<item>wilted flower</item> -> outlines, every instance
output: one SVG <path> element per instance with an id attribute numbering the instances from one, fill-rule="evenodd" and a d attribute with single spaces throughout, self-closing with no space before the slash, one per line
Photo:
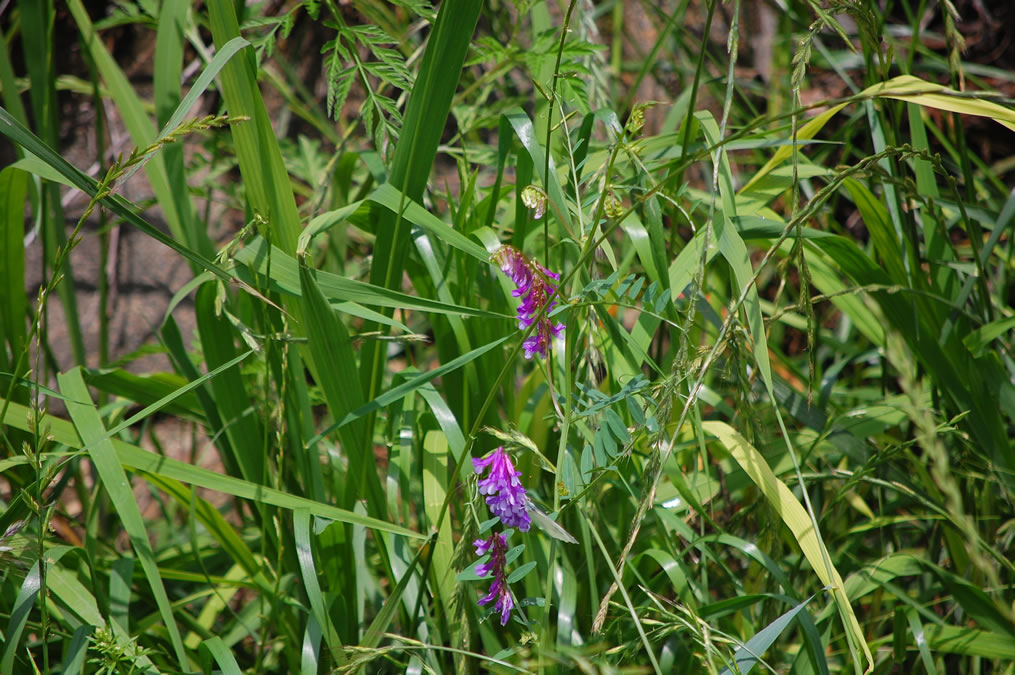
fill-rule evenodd
<path id="1" fill-rule="evenodd" d="M 526 358 L 530 358 L 537 353 L 546 357 L 551 337 L 562 338 L 565 327 L 560 323 L 553 325 L 544 313 L 541 317 L 540 312 L 545 305 L 547 313 L 554 307 L 555 301 L 548 300 L 557 290 L 546 279 L 559 281 L 560 275 L 549 270 L 528 258 L 514 247 L 504 245 L 494 253 L 493 258 L 499 265 L 502 271 L 510 277 L 516 286 L 513 295 L 523 299 L 517 310 L 520 329 L 526 329 L 534 322 L 538 322 L 535 332 L 523 342 Z"/>
<path id="2" fill-rule="evenodd" d="M 528 208 L 533 210 L 533 216 L 535 220 L 539 220 L 545 213 L 547 201 L 547 196 L 545 192 L 539 188 L 533 185 L 529 185 L 521 191 L 521 200 Z"/>
<path id="3" fill-rule="evenodd" d="M 507 544 L 504 535 L 499 533 L 493 533 L 488 540 L 478 539 L 474 541 L 476 556 L 483 556 L 488 553 L 492 556 L 487 563 L 476 566 L 475 571 L 478 576 L 484 577 L 493 572 L 493 581 L 487 595 L 477 601 L 479 605 L 484 605 L 495 599 L 494 608 L 500 611 L 502 627 L 508 622 L 513 603 L 505 572 Z"/>
<path id="4" fill-rule="evenodd" d="M 488 466 L 491 470 L 487 477 L 478 481 L 479 492 L 487 496 L 486 502 L 492 513 L 499 518 L 506 527 L 516 527 L 523 532 L 529 530 L 531 522 L 527 509 L 528 500 L 525 489 L 519 481 L 520 471 L 515 470 L 510 458 L 501 446 L 484 459 L 472 459 L 475 473 L 482 474 Z"/>

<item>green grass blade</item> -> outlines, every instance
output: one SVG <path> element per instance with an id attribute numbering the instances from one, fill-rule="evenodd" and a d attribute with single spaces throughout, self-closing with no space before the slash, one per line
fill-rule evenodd
<path id="1" fill-rule="evenodd" d="M 439 431 L 429 431 L 423 439 L 423 481 L 424 511 L 432 528 L 438 524 L 441 510 L 447 494 L 449 476 L 448 465 L 448 443 L 443 433 Z M 454 544 L 452 537 L 452 522 L 446 518 L 441 524 L 434 543 L 433 559 L 430 567 L 438 602 L 448 612 L 452 606 L 454 581 L 454 571 L 452 563 Z"/>
<path id="2" fill-rule="evenodd" d="M 558 178 L 555 165 L 551 156 L 549 164 L 549 175 L 543 175 L 546 164 L 546 150 L 538 140 L 532 121 L 522 109 L 514 109 L 509 111 L 503 116 L 511 126 L 517 138 L 528 154 L 546 189 L 548 199 L 554 213 L 560 223 L 566 227 L 568 231 L 572 231 L 571 226 L 570 211 Z M 519 191 L 526 186 L 518 185 Z"/>
<path id="3" fill-rule="evenodd" d="M 156 373 L 146 376 L 136 375 L 124 369 L 117 368 L 98 370 L 91 369 L 82 371 L 87 384 L 105 393 L 123 398 L 142 405 L 149 405 L 173 393 L 187 383 L 182 378 L 168 373 Z M 190 392 L 175 398 L 163 407 L 163 412 L 180 417 L 202 420 L 204 416 L 195 393 Z"/>
<path id="4" fill-rule="evenodd" d="M 221 90 L 228 113 L 233 117 L 249 117 L 251 121 L 232 125 L 232 135 L 246 194 L 254 213 L 264 219 L 266 237 L 283 251 L 294 255 L 301 226 L 289 176 L 284 164 L 275 134 L 258 87 L 253 50 L 248 48 L 242 50 L 224 66 L 220 74 Z M 222 50 L 235 38 L 240 37 L 234 3 L 229 0 L 210 0 L 207 4 L 211 31 L 217 49 Z"/>
<path id="5" fill-rule="evenodd" d="M 845 592 L 843 581 L 824 548 L 818 533 L 813 528 L 812 520 L 804 508 L 785 484 L 775 476 L 764 457 L 736 431 L 724 423 L 716 421 L 704 422 L 701 428 L 717 437 L 761 491 L 783 521 L 791 530 L 810 565 L 823 584 L 829 588 L 850 639 L 862 648 L 869 666 L 873 667 L 874 661 L 855 613 Z"/>
<path id="6" fill-rule="evenodd" d="M 796 596 L 797 590 L 791 583 L 777 563 L 754 543 L 729 534 L 718 534 L 716 535 L 707 535 L 697 541 L 706 542 L 714 542 L 735 548 L 744 555 L 753 559 L 763 567 L 771 577 L 777 581 L 783 588 L 784 592 L 792 597 Z"/>
<path id="7" fill-rule="evenodd" d="M 319 270 L 308 270 L 309 275 L 314 279 L 321 292 L 336 309 L 361 318 L 371 318 L 359 305 L 364 305 L 485 318 L 512 318 L 508 315 L 414 296 Z M 294 296 L 301 296 L 299 265 L 294 258 L 273 247 L 269 251 L 267 242 L 260 238 L 256 238 L 235 254 L 235 260 L 244 264 L 259 275 L 265 275 L 273 282 L 272 289 Z M 238 270 L 237 276 L 249 284 L 256 280 L 253 275 Z M 410 332 L 403 324 L 395 322 L 395 326 Z M 268 260 L 270 254 L 270 266 Z"/>
<path id="8" fill-rule="evenodd" d="M 1007 635 L 972 629 L 967 627 L 943 625 L 925 626 L 924 631 L 929 645 L 932 650 L 948 653 L 978 656 L 989 659 L 1000 659 L 1009 662 L 1015 658 L 1015 642 Z"/>
<path id="9" fill-rule="evenodd" d="M 489 262 L 489 256 L 482 246 L 434 216 L 415 201 L 405 198 L 392 183 L 388 182 L 380 186 L 369 195 L 368 200 L 385 207 L 392 214 L 398 214 L 401 208 L 401 216 L 405 221 L 419 226 L 432 235 L 453 247 L 483 262 Z"/>
<path id="10" fill-rule="evenodd" d="M 27 115 L 19 93 L 13 69 L 11 64 L 9 46 L 4 32 L 0 30 L 0 94 L 2 94 L 3 106 L 8 109 L 14 118 L 27 125 Z M 18 149 L 18 157 L 23 155 Z"/>
<path id="11" fill-rule="evenodd" d="M 24 628 L 41 586 L 40 562 L 36 561 L 32 566 L 20 587 L 11 612 L 4 638 L 4 645 L 2 659 L 0 659 L 0 674 L 9 675 L 13 673 L 14 661 Z"/>
<path id="12" fill-rule="evenodd" d="M 453 303 L 450 279 L 445 279 L 445 272 L 449 264 L 435 247 L 429 236 L 421 230 L 414 230 L 413 237 L 415 246 L 439 299 L 446 303 Z M 445 339 L 446 329 L 444 322 L 435 318 L 432 322 L 434 338 L 441 359 L 453 358 L 455 354 L 467 353 L 472 349 L 471 340 L 462 315 L 445 314 L 441 317 L 450 325 L 453 341 Z M 483 361 L 476 361 L 469 364 L 462 373 L 457 373 L 445 382 L 445 386 L 455 391 L 455 407 L 461 411 L 463 425 L 469 425 L 471 421 L 468 416 L 470 398 L 480 391 L 480 376 L 479 368 Z M 416 279 L 415 286 L 421 287 L 426 283 Z"/>
<path id="13" fill-rule="evenodd" d="M 761 312 L 760 302 L 755 281 L 755 275 L 746 246 L 732 222 L 736 214 L 735 193 L 733 187 L 733 179 L 726 151 L 721 149 L 717 151 L 719 185 L 724 224 L 715 227 L 715 236 L 720 251 L 732 269 L 737 283 L 735 298 L 742 299 L 749 326 L 753 349 L 753 354 L 765 385 L 771 395 L 773 388 L 772 373 L 765 327 Z M 694 114 L 710 146 L 717 147 L 721 141 L 719 128 L 711 114 L 706 111 Z"/>
<path id="14" fill-rule="evenodd" d="M 87 654 L 88 638 L 92 630 L 92 626 L 79 626 L 74 632 L 69 645 L 66 651 L 62 667 L 62 673 L 65 675 L 77 675 L 83 672 L 84 667 Z"/>
<path id="15" fill-rule="evenodd" d="M 27 336 L 25 319 L 27 308 L 25 288 L 25 257 L 24 242 L 25 202 L 28 185 L 28 175 L 19 169 L 9 167 L 0 171 L 0 369 L 11 372 L 25 346 Z"/>
<path id="16" fill-rule="evenodd" d="M 418 549 L 413 559 L 402 573 L 397 584 L 392 590 L 391 594 L 386 598 L 382 607 L 363 635 L 361 646 L 372 648 L 377 646 L 383 638 L 385 633 L 393 619 L 400 604 L 404 601 L 406 592 L 414 580 L 421 558 L 427 550 L 427 546 L 423 545 Z"/>
<path id="17" fill-rule="evenodd" d="M 228 471 L 234 475 L 238 475 L 240 470 L 234 456 L 235 452 L 227 434 L 216 404 L 212 395 L 211 387 L 198 387 L 194 392 L 201 405 L 209 436 L 214 439 L 215 445 Z M 178 326 L 171 316 L 167 316 L 163 324 L 161 332 L 162 340 L 166 347 L 178 373 L 189 381 L 195 381 L 202 376 L 192 361 L 183 343 L 183 339 Z"/>
<path id="18" fill-rule="evenodd" d="M 863 217 L 875 249 L 892 283 L 908 286 L 910 281 L 904 266 L 904 254 L 900 243 L 896 236 L 888 208 L 882 204 L 882 200 L 876 197 L 863 184 L 848 178 L 844 185 Z"/>
<path id="19" fill-rule="evenodd" d="M 190 88 L 186 96 L 180 101 L 180 61 L 182 54 L 176 49 L 164 46 L 181 38 L 173 32 L 178 30 L 188 4 L 182 2 L 168 4 L 160 17 L 159 37 L 156 41 L 155 92 L 156 111 L 163 128 L 151 141 L 144 145 L 139 142 L 147 137 L 150 130 L 139 118 L 136 125 L 138 136 L 135 141 L 140 147 L 157 146 L 154 150 L 143 155 L 140 162 L 130 168 L 116 182 L 121 184 L 161 152 L 168 185 L 187 185 L 182 146 L 178 143 L 157 145 L 182 124 L 186 116 L 232 57 L 249 43 L 241 37 L 234 38 L 218 51 Z M 204 256 L 210 258 L 215 254 L 212 244 L 193 211 L 187 191 L 178 189 L 168 191 L 181 218 L 181 227 L 187 234 L 186 242 Z M 130 107 L 135 99 L 126 94 L 121 97 Z M 160 168 L 157 162 L 152 169 L 158 173 Z M 119 79 L 115 71 L 111 71 L 114 78 Z M 135 110 L 135 114 L 144 115 Z"/>
<path id="20" fill-rule="evenodd" d="M 185 114 L 190 107 L 180 111 L 180 92 L 184 54 L 184 25 L 191 3 L 187 0 L 165 4 L 159 12 L 159 23 L 156 35 L 154 66 L 154 100 L 157 123 L 164 128 L 156 140 L 163 138 L 175 112 Z M 214 257 L 214 248 L 207 232 L 198 218 L 191 201 L 189 191 L 181 188 L 188 185 L 183 144 L 178 142 L 163 146 L 161 150 L 167 185 L 177 187 L 169 192 L 180 218 L 180 226 L 186 237 L 185 241 L 203 255 L 207 257 Z M 192 102 L 203 92 L 198 85 L 187 96 Z M 226 52 L 226 60 L 232 55 Z M 202 77 L 212 74 L 205 72 Z"/>
<path id="21" fill-rule="evenodd" d="M 418 391 L 420 395 L 428 405 L 442 430 L 454 456 L 455 462 L 460 462 L 466 449 L 466 441 L 460 425 L 451 410 L 432 384 L 428 383 L 419 387 Z"/>
<path id="22" fill-rule="evenodd" d="M 53 37 L 55 13 L 53 0 L 34 0 L 18 3 L 21 21 L 21 35 L 26 67 L 29 73 L 32 109 L 40 136 L 53 147 L 59 143 L 58 101 L 55 85 L 56 75 L 53 71 L 55 43 Z M 58 252 L 68 247 L 65 215 L 57 186 L 45 181 L 42 185 L 41 197 L 37 204 L 37 218 L 41 221 L 44 257 L 52 275 L 63 275 L 64 281 L 55 287 L 65 314 L 64 320 L 68 335 L 74 362 L 82 366 L 87 361 L 78 309 L 77 288 L 69 258 L 65 258 L 57 269 Z"/>
<path id="23" fill-rule="evenodd" d="M 333 506 L 222 474 L 177 460 L 150 452 L 116 439 L 111 439 L 120 462 L 124 468 L 153 474 L 244 499 L 289 510 L 304 508 L 313 515 L 341 522 L 360 525 L 364 527 L 384 531 L 399 536 L 423 540 L 425 536 L 408 529 Z M 56 442 L 78 449 L 84 446 L 71 422 L 46 415 L 41 421 Z M 29 424 L 30 416 L 28 407 L 11 402 L 2 423 L 27 431 L 31 428 Z M 28 459 L 20 456 L 16 462 L 25 463 Z"/>
<path id="24" fill-rule="evenodd" d="M 226 65 L 236 54 L 251 43 L 241 37 L 235 37 L 230 40 L 220 49 L 216 51 L 215 55 L 189 89 L 187 95 L 180 100 L 169 116 L 162 124 L 162 128 L 158 135 L 157 139 L 164 138 L 181 124 L 188 113 L 198 101 Z M 168 110 L 168 106 L 180 97 L 167 95 L 165 108 L 159 106 L 160 111 Z M 160 112 L 160 120 L 164 113 Z M 174 17 L 174 21 L 179 20 Z"/>
<path id="25" fill-rule="evenodd" d="M 135 146 L 145 149 L 156 140 L 156 130 L 142 103 L 122 70 L 107 50 L 97 34 L 86 10 L 80 0 L 68 0 L 67 6 L 81 33 L 83 42 L 107 86 Z M 168 178 L 163 157 L 157 154 L 145 166 L 145 170 L 174 238 L 196 249 L 197 243 L 190 240 L 184 225 L 185 217 L 180 211 Z"/>
<path id="26" fill-rule="evenodd" d="M 231 652 L 220 637 L 216 636 L 202 642 L 200 648 L 207 651 L 215 661 L 223 675 L 241 675 L 242 671 Z"/>
<path id="27" fill-rule="evenodd" d="M 1015 111 L 996 103 L 955 91 L 947 87 L 909 75 L 901 75 L 887 81 L 876 84 L 864 90 L 859 96 L 870 98 L 881 97 L 916 103 L 922 106 L 968 115 L 985 117 L 1015 131 Z"/>
<path id="28" fill-rule="evenodd" d="M 468 0 L 448 0 L 441 4 L 424 52 L 422 62 L 410 95 L 388 176 L 388 182 L 398 189 L 404 200 L 420 202 L 432 168 L 435 155 L 446 125 L 448 114 L 482 5 Z M 385 209 L 378 216 L 370 282 L 376 286 L 391 289 L 399 288 L 410 239 L 410 227 L 400 214 L 403 210 L 400 206 L 393 211 Z M 382 344 L 366 344 L 362 357 L 361 379 L 365 398 L 376 397 L 382 387 L 386 347 Z"/>
<path id="29" fill-rule="evenodd" d="M 308 620 L 304 633 L 303 645 L 301 657 L 301 675 L 315 675 L 319 672 L 320 654 L 320 643 L 322 636 L 320 628 L 315 619 L 311 616 Z"/>
<path id="30" fill-rule="evenodd" d="M 197 380 L 192 381 L 161 398 L 117 425 L 105 434 L 102 440 L 110 439 L 118 433 L 157 412 L 174 401 L 200 386 L 206 381 L 218 376 L 239 364 L 253 353 L 249 350 L 222 364 Z M 84 449 L 91 449 L 86 445 Z M 68 398 L 68 403 L 73 402 Z"/>
<path id="31" fill-rule="evenodd" d="M 109 578 L 108 596 L 110 623 L 115 629 L 122 629 L 125 633 L 129 631 L 130 625 L 130 613 L 131 581 L 135 565 L 135 560 L 131 558 L 118 558 L 112 562 Z"/>
<path id="32" fill-rule="evenodd" d="M 737 671 L 743 675 L 747 675 L 761 658 L 761 656 L 786 629 L 814 596 L 811 597 L 790 609 L 752 637 L 748 642 L 738 648 L 733 657 Z M 724 668 L 719 675 L 729 675 L 732 671 L 728 668 Z"/>
<path id="33" fill-rule="evenodd" d="M 5 110 L 0 107 L 0 132 L 28 152 L 36 156 L 63 176 L 69 184 L 84 192 L 90 197 L 94 197 L 97 191 L 96 181 L 73 166 L 60 154 L 32 133 Z M 200 268 L 211 272 L 221 279 L 228 280 L 230 277 L 214 263 L 186 246 L 181 244 L 139 216 L 129 202 L 114 194 L 105 194 L 99 199 L 100 203 L 150 237 L 167 246 Z"/>
<path id="34" fill-rule="evenodd" d="M 910 627 L 911 632 L 918 649 L 921 661 L 928 674 L 932 675 L 936 675 L 937 671 L 924 628 L 923 624 L 920 621 L 916 611 L 909 609 L 906 613 L 906 617 Z"/>
<path id="35" fill-rule="evenodd" d="M 312 445 L 328 434 L 343 426 L 383 408 L 411 393 L 436 378 L 453 371 L 465 365 L 516 336 L 508 335 L 482 346 L 478 347 L 467 353 L 390 389 L 366 404 L 347 414 L 307 443 Z"/>
<path id="36" fill-rule="evenodd" d="M 914 303 L 926 307 L 930 300 L 924 295 L 911 298 L 892 293 L 878 292 L 871 295 L 881 307 L 886 322 L 903 336 L 912 353 L 934 376 L 937 384 L 948 397 L 957 412 L 970 411 L 962 423 L 976 440 L 984 454 L 1010 474 L 1015 468 L 1015 452 L 1008 441 L 1004 429 L 1005 423 L 1000 413 L 996 397 L 990 392 L 1000 392 L 1002 371 L 982 358 L 978 364 L 954 332 L 943 345 L 939 335 L 939 325 L 932 321 L 937 312 L 914 312 Z M 895 285 L 882 266 L 878 265 L 859 249 L 853 241 L 842 237 L 826 237 L 811 240 L 834 260 L 838 268 L 858 286 L 876 285 L 887 288 Z"/>
<path id="37" fill-rule="evenodd" d="M 167 122 L 180 102 L 182 74 L 185 20 L 191 4 L 189 0 L 173 3 L 168 3 L 161 7 L 158 17 L 158 26 L 155 38 L 154 72 L 153 77 L 153 97 L 157 119 L 160 126 L 168 126 Z"/>
<path id="38" fill-rule="evenodd" d="M 323 392 L 333 419 L 338 420 L 346 418 L 363 404 L 363 394 L 360 388 L 355 356 L 348 332 L 321 292 L 307 266 L 300 264 L 300 285 L 309 349 L 317 365 L 317 380 Z M 376 469 L 368 429 L 362 420 L 358 418 L 350 424 L 338 427 L 348 464 L 344 492 L 339 502 L 348 509 L 355 501 L 366 498 L 369 512 L 383 518 L 386 513 L 386 505 Z"/>
<path id="39" fill-rule="evenodd" d="M 96 408 L 90 402 L 90 397 L 80 369 L 76 368 L 57 376 L 61 391 L 68 396 L 67 409 L 83 442 L 90 447 L 89 454 L 101 480 L 130 538 L 134 549 L 138 556 L 163 620 L 169 632 L 170 640 L 181 669 L 187 670 L 187 656 L 161 576 L 149 541 L 144 519 L 131 491 L 129 482 Z"/>
<path id="40" fill-rule="evenodd" d="M 141 473 L 144 479 L 173 498 L 184 508 L 195 507 L 191 513 L 218 542 L 231 561 L 240 566 L 247 577 L 251 580 L 265 593 L 273 593 L 274 589 L 269 583 L 253 553 L 234 528 L 217 509 L 206 500 L 196 496 L 192 489 L 175 480 L 151 473 Z"/>
<path id="41" fill-rule="evenodd" d="M 963 339 L 963 343 L 970 351 L 973 356 L 978 358 L 984 355 L 991 344 L 1003 336 L 1010 335 L 1015 328 L 1015 316 L 991 322 L 968 334 Z"/>
<path id="42" fill-rule="evenodd" d="M 403 120 L 403 125 L 389 170 L 389 183 L 408 201 L 421 201 L 439 143 L 445 127 L 451 104 L 481 6 L 467 0 L 452 0 L 441 5 L 427 44 Z M 404 258 L 409 242 L 409 231 L 401 217 L 397 216 L 401 209 L 396 207 L 392 213 L 383 214 L 378 221 L 374 264 L 371 269 L 371 283 L 382 287 L 395 288 L 398 280 L 394 275 L 404 269 Z"/>
<path id="43" fill-rule="evenodd" d="M 879 97 L 892 98 L 918 104 L 922 106 L 966 114 L 986 117 L 1015 130 L 1015 112 L 996 103 L 959 94 L 946 87 L 908 75 L 902 75 L 887 81 L 871 86 L 856 96 L 855 100 Z M 812 139 L 830 120 L 848 104 L 842 103 L 832 107 L 810 120 L 797 130 L 797 141 Z M 742 192 L 748 192 L 754 184 L 793 154 L 793 146 L 783 146 L 776 151 L 768 162 L 742 187 Z"/>
<path id="44" fill-rule="evenodd" d="M 323 635 L 332 654 L 339 666 L 344 666 L 347 662 L 342 644 L 324 602 L 324 598 L 318 580 L 319 574 L 315 564 L 311 541 L 310 522 L 310 512 L 304 509 L 298 509 L 293 512 L 293 530 L 298 560 L 307 596 L 314 616 L 318 624 L 324 627 Z"/>
<path id="45" fill-rule="evenodd" d="M 106 626 L 106 621 L 99 609 L 95 597 L 78 579 L 75 575 L 57 564 L 55 560 L 51 560 L 47 568 L 46 579 L 48 591 L 56 598 L 60 600 L 73 614 L 85 623 L 94 627 Z M 46 552 L 51 558 L 55 558 L 53 548 Z"/>
<path id="46" fill-rule="evenodd" d="M 215 376 L 198 378 L 188 383 L 187 387 L 194 388 L 207 381 L 215 407 L 229 441 L 232 456 L 224 456 L 223 460 L 230 469 L 238 471 L 240 476 L 251 482 L 261 483 L 266 481 L 265 435 L 263 425 L 251 408 L 252 399 L 238 368 L 233 368 L 226 364 L 237 365 L 253 353 L 249 350 L 239 351 L 234 340 L 235 329 L 227 319 L 216 312 L 216 290 L 214 284 L 206 284 L 197 291 L 194 307 L 197 324 L 201 337 L 201 344 L 209 374 L 216 372 Z"/>

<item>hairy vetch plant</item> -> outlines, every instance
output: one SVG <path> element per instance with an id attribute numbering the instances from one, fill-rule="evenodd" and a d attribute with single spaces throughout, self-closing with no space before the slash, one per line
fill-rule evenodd
<path id="1" fill-rule="evenodd" d="M 530 358 L 535 354 L 546 357 L 551 338 L 562 339 L 565 327 L 560 323 L 552 324 L 546 315 L 556 305 L 555 301 L 550 299 L 557 290 L 549 281 L 559 281 L 560 275 L 545 268 L 510 245 L 504 245 L 493 254 L 493 259 L 499 264 L 502 271 L 511 278 L 516 287 L 512 294 L 523 299 L 517 310 L 519 329 L 526 330 L 536 321 L 535 333 L 527 338 L 523 343 L 525 358 Z"/>

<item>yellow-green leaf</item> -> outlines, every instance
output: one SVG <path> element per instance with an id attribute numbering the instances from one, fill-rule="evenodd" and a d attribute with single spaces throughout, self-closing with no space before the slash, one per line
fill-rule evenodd
<path id="1" fill-rule="evenodd" d="M 873 658 L 854 612 L 845 593 L 843 581 L 830 558 L 810 516 L 786 485 L 776 477 L 764 457 L 733 428 L 723 422 L 712 421 L 702 424 L 705 431 L 716 436 L 761 491 L 783 521 L 791 530 L 806 558 L 823 584 L 829 588 L 843 621 L 848 639 L 863 651 L 868 663 L 867 672 L 873 670 Z"/>
<path id="2" fill-rule="evenodd" d="M 926 81 L 910 75 L 902 75 L 872 86 L 857 94 L 854 100 L 883 97 L 910 102 L 927 107 L 964 114 L 987 117 L 1015 131 L 1015 112 L 996 103 L 972 96 L 967 93 L 958 92 L 942 85 Z M 840 103 L 817 115 L 797 130 L 797 142 L 812 139 L 832 117 L 848 104 Z M 778 148 L 771 158 L 739 192 L 746 193 L 763 177 L 792 155 L 793 145 L 786 145 Z"/>
<path id="3" fill-rule="evenodd" d="M 902 75 L 885 82 L 874 85 L 861 92 L 860 96 L 867 98 L 880 97 L 891 98 L 915 103 L 924 106 L 964 114 L 987 117 L 1015 131 L 1015 112 L 996 103 L 971 96 L 966 93 L 958 92 L 947 87 L 920 79 L 910 75 Z"/>

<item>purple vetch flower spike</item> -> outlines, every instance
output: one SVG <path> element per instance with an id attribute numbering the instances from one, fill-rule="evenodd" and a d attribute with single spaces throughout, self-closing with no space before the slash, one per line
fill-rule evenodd
<path id="1" fill-rule="evenodd" d="M 516 297 L 523 298 L 517 310 L 519 329 L 524 330 L 530 327 L 533 322 L 537 322 L 535 332 L 523 342 L 525 357 L 530 359 L 535 354 L 547 356 L 551 338 L 562 339 L 565 326 L 560 323 L 552 324 L 545 314 L 539 315 L 545 305 L 547 314 L 557 303 L 549 298 L 556 292 L 556 288 L 548 280 L 559 281 L 560 275 L 547 269 L 538 263 L 528 258 L 512 246 L 504 245 L 493 254 L 493 260 L 497 262 L 503 272 L 510 277 L 516 288 L 512 293 Z"/>
<path id="2" fill-rule="evenodd" d="M 477 576 L 484 577 L 493 572 L 493 581 L 487 595 L 477 601 L 479 605 L 488 604 L 491 600 L 495 600 L 494 608 L 500 611 L 502 627 L 508 622 L 513 603 L 505 572 L 507 545 L 504 535 L 499 533 L 492 533 L 489 539 L 478 539 L 474 541 L 476 556 L 482 556 L 488 553 L 492 556 L 487 563 L 475 567 Z"/>
<path id="3" fill-rule="evenodd" d="M 522 532 L 528 531 L 531 525 L 531 519 L 527 510 L 528 499 L 525 488 L 520 483 L 521 472 L 516 470 L 503 447 L 499 447 L 485 459 L 473 459 L 474 472 L 481 475 L 489 466 L 490 472 L 488 476 L 479 480 L 478 485 L 481 494 L 487 495 L 486 502 L 492 513 L 499 518 L 506 527 L 516 527 Z"/>

